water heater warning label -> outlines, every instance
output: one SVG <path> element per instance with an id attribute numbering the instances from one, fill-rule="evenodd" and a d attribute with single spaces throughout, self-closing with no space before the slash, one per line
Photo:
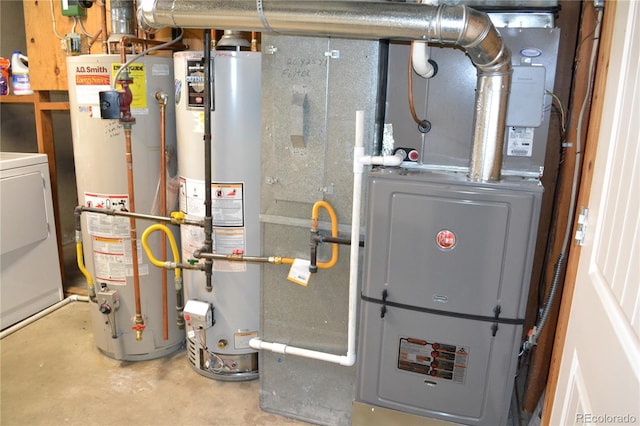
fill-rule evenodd
<path id="1" fill-rule="evenodd" d="M 399 340 L 398 364 L 397 365 L 399 369 L 426 375 L 435 378 L 450 381 L 456 383 L 464 383 L 468 364 L 469 348 L 464 346 L 459 346 L 435 342 L 430 342 L 426 340 L 404 337 Z"/>

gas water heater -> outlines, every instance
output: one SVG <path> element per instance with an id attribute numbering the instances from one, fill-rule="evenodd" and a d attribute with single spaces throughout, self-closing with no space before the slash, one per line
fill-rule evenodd
<path id="1" fill-rule="evenodd" d="M 179 198 L 180 209 L 189 219 L 203 219 L 205 212 L 205 191 L 211 191 L 212 213 L 212 252 L 219 254 L 258 254 L 261 249 L 259 216 L 260 206 L 261 53 L 236 50 L 212 50 L 212 112 L 205 111 L 204 103 L 205 83 L 204 52 L 187 51 L 174 54 L 177 132 L 178 136 L 180 193 Z M 258 354 L 249 345 L 249 340 L 258 335 L 259 326 L 261 270 L 259 264 L 214 260 L 211 287 L 207 288 L 204 272 L 198 271 L 184 271 L 185 302 L 184 314 L 187 336 L 187 358 L 193 369 L 204 376 L 220 380 L 233 381 L 250 380 L 258 377 Z M 194 253 L 203 247 L 205 240 L 204 228 L 181 224 L 182 262 L 194 261 Z M 211 114 L 212 131 L 211 166 L 211 186 L 207 189 L 205 182 L 205 153 L 203 141 L 205 130 L 204 114 Z"/>
<path id="2" fill-rule="evenodd" d="M 138 241 L 138 266 L 140 285 L 140 303 L 145 326 L 141 341 L 132 327 L 133 323 L 135 299 L 129 219 L 123 218 L 88 212 L 82 215 L 82 237 L 84 249 L 84 260 L 88 271 L 94 277 L 96 296 L 90 301 L 93 333 L 98 350 L 115 359 L 132 361 L 159 358 L 180 348 L 184 340 L 184 330 L 177 327 L 177 297 L 172 279 L 167 280 L 166 289 L 162 288 L 162 275 L 168 271 L 153 266 L 144 254 Z M 78 198 L 82 206 L 122 211 L 130 211 L 123 126 L 117 120 L 101 119 L 99 92 L 109 90 L 113 79 L 121 64 L 120 55 L 86 55 L 67 58 L 69 96 Z M 169 100 L 166 110 L 166 142 L 169 161 L 167 173 L 175 179 L 176 169 L 175 117 L 173 105 L 173 63 L 170 57 L 143 56 L 129 67 L 129 73 L 133 80 L 132 87 L 133 99 L 131 110 L 136 122 L 132 129 L 132 150 L 136 213 L 150 214 L 158 198 L 160 170 L 160 106 L 155 96 L 159 92 L 166 94 Z M 151 236 L 148 243 L 155 253 L 160 253 L 160 240 L 158 236 Z M 139 234 L 153 222 L 138 219 Z M 166 290 L 167 300 L 163 303 L 163 294 Z"/>

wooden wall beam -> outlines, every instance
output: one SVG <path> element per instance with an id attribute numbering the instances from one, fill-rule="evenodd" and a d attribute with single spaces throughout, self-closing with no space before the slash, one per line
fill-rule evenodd
<path id="1" fill-rule="evenodd" d="M 582 130 L 582 134 L 578 135 L 578 120 L 583 101 L 587 93 L 589 79 L 588 72 L 588 62 L 593 42 L 593 34 L 596 24 L 596 12 L 593 6 L 593 1 L 582 1 L 582 17 L 579 21 L 580 27 L 577 49 L 575 53 L 575 68 L 568 115 L 570 119 L 567 131 L 566 142 L 570 144 L 565 150 L 563 157 L 557 184 L 553 223 L 549 241 L 549 250 L 544 271 L 544 286 L 540 293 L 540 299 L 544 301 L 548 297 L 557 261 L 562 251 L 565 232 L 569 220 L 568 215 L 570 206 L 573 177 L 575 167 L 576 141 L 579 136 L 583 142 L 586 138 L 587 125 Z M 532 350 L 522 410 L 528 412 L 534 411 L 546 386 L 561 300 L 562 287 L 557 290 L 556 300 L 544 328 L 537 341 L 537 346 Z M 588 118 L 588 109 L 585 113 Z"/>

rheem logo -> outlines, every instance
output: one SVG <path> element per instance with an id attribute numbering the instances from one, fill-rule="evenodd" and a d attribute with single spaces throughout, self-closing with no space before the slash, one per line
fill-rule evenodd
<path id="1" fill-rule="evenodd" d="M 456 243 L 456 235 L 452 231 L 448 230 L 442 230 L 437 233 L 436 238 L 436 243 L 439 248 L 443 250 L 449 250 L 453 249 Z"/>

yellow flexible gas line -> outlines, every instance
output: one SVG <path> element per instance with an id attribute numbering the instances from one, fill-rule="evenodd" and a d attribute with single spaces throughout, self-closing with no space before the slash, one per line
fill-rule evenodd
<path id="1" fill-rule="evenodd" d="M 329 213 L 331 220 L 331 233 L 332 237 L 338 237 L 338 224 L 337 217 L 333 208 L 328 202 L 320 200 L 313 205 L 312 211 L 311 224 L 313 230 L 318 230 L 318 212 L 320 207 L 324 208 Z M 339 247 L 338 243 L 332 243 L 332 256 L 329 262 L 317 263 L 317 268 L 326 269 L 333 267 L 338 261 Z"/>
<path id="2" fill-rule="evenodd" d="M 154 224 L 145 229 L 141 238 L 141 242 L 146 254 L 153 265 L 162 268 L 166 266 L 164 262 L 156 259 L 153 254 L 147 243 L 147 239 L 151 233 L 157 230 L 163 231 L 166 235 L 170 244 L 175 263 L 179 263 L 179 253 L 175 239 L 172 232 L 167 226 L 160 224 Z M 181 278 L 181 268 L 175 268 L 175 278 Z"/>
<path id="3" fill-rule="evenodd" d="M 76 242 L 76 251 L 77 263 L 80 270 L 85 277 L 86 278 L 90 293 L 92 292 L 94 285 L 93 279 L 91 275 L 86 268 L 84 264 L 83 257 L 83 246 L 81 242 Z"/>

